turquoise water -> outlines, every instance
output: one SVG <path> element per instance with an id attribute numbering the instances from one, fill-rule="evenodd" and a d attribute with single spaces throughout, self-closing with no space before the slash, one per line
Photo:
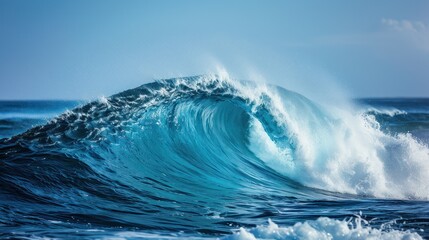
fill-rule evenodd
<path id="1" fill-rule="evenodd" d="M 75 101 L 34 101 L 0 102 L 0 192 L 0 236 L 4 238 L 130 239 L 139 238 L 203 238 L 350 239 L 420 239 L 428 237 L 429 225 L 429 99 L 359 99 L 341 108 L 319 104 L 299 94 L 279 87 L 220 78 L 215 75 L 158 81 L 86 104 Z"/>

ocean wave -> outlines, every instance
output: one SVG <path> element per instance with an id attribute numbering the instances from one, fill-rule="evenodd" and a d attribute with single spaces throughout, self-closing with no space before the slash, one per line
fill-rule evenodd
<path id="1" fill-rule="evenodd" d="M 62 115 L 43 126 L 35 128 L 6 142 L 5 145 L 24 144 L 36 152 L 47 150 L 69 156 L 87 165 L 95 172 L 132 186 L 133 177 L 150 176 L 156 179 L 159 169 L 163 169 L 162 173 L 167 175 L 179 185 L 190 181 L 202 183 L 199 187 L 204 188 L 209 185 L 227 187 L 246 185 L 251 182 L 259 182 L 263 187 L 267 178 L 259 173 L 273 171 L 304 186 L 328 191 L 386 198 L 413 199 L 429 199 L 429 150 L 409 134 L 390 135 L 382 132 L 376 119 L 368 115 L 362 116 L 343 111 L 331 112 L 298 94 L 278 87 L 235 81 L 228 79 L 220 79 L 216 76 L 202 76 L 193 78 L 175 79 L 148 84 L 81 107 Z M 9 148 L 3 149 L 1 154 L 8 154 Z M 257 172 L 258 168 L 267 170 L 267 165 L 271 170 Z M 190 191 L 186 186 L 180 186 L 185 190 Z"/>
<path id="2" fill-rule="evenodd" d="M 158 81 L 80 106 L 22 134 L 0 141 L 0 153 L 1 209 L 14 209 L 17 201 L 22 211 L 13 212 L 15 224 L 20 224 L 20 218 L 34 214 L 53 221 L 71 219 L 77 223 L 88 222 L 105 226 L 130 226 L 145 229 L 161 229 L 175 231 L 179 228 L 211 234 L 224 234 L 232 216 L 252 216 L 269 198 L 285 199 L 289 201 L 311 199 L 338 199 L 363 198 L 429 200 L 429 148 L 409 134 L 389 134 L 382 131 L 379 123 L 373 115 L 322 106 L 297 93 L 276 86 L 239 81 L 214 75 Z M 0 221 L 7 222 L 11 220 L 0 217 Z M 48 213 L 42 210 L 49 206 Z M 275 214 L 267 211 L 267 216 Z"/>

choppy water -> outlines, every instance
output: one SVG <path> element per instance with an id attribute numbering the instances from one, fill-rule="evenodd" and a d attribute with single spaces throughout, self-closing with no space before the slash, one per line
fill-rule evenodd
<path id="1" fill-rule="evenodd" d="M 279 87 L 232 80 L 215 76 L 200 76 L 155 82 L 86 104 L 62 101 L 46 102 L 0 102 L 0 150 L 0 238 L 128 239 L 141 238 L 213 238 L 342 239 L 420 239 L 429 237 L 429 99 L 359 99 L 347 109 L 318 104 L 301 95 Z"/>

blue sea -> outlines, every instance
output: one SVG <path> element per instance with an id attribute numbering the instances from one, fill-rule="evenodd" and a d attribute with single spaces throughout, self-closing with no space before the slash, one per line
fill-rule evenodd
<path id="1" fill-rule="evenodd" d="M 424 239 L 429 237 L 429 99 L 390 98 L 358 99 L 330 104 L 315 101 L 307 96 L 273 85 L 235 80 L 214 75 L 161 80 L 90 102 L 76 101 L 0 101 L 0 238 L 5 239 L 330 239 Z"/>

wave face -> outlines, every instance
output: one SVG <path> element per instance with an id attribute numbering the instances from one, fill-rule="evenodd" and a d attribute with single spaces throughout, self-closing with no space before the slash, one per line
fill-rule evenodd
<path id="1" fill-rule="evenodd" d="M 340 110 L 327 109 L 298 94 L 279 87 L 233 80 L 216 76 L 200 76 L 186 78 L 163 80 L 148 84 L 87 104 L 65 113 L 47 123 L 10 138 L 0 140 L 1 222 L 8 230 L 20 225 L 19 232 L 34 236 L 63 237 L 70 233 L 63 229 L 78 229 L 83 236 L 104 236 L 106 228 L 113 232 L 123 229 L 196 233 L 210 236 L 229 233 L 232 227 L 251 227 L 290 208 L 294 210 L 279 223 L 289 224 L 298 221 L 306 221 L 311 216 L 325 216 L 346 217 L 364 207 L 357 203 L 369 198 L 371 206 L 383 206 L 388 202 L 397 207 L 374 210 L 371 216 L 384 216 L 386 212 L 399 212 L 408 207 L 406 200 L 429 200 L 429 150 L 425 143 L 409 133 L 390 133 L 379 124 L 383 113 L 369 110 L 358 114 Z M 315 209 L 309 205 L 316 200 L 332 201 L 328 213 L 324 204 Z M 345 203 L 357 204 L 345 211 L 341 210 Z M 34 228 L 34 222 L 47 228 Z M 413 206 L 419 211 L 427 205 Z"/>

